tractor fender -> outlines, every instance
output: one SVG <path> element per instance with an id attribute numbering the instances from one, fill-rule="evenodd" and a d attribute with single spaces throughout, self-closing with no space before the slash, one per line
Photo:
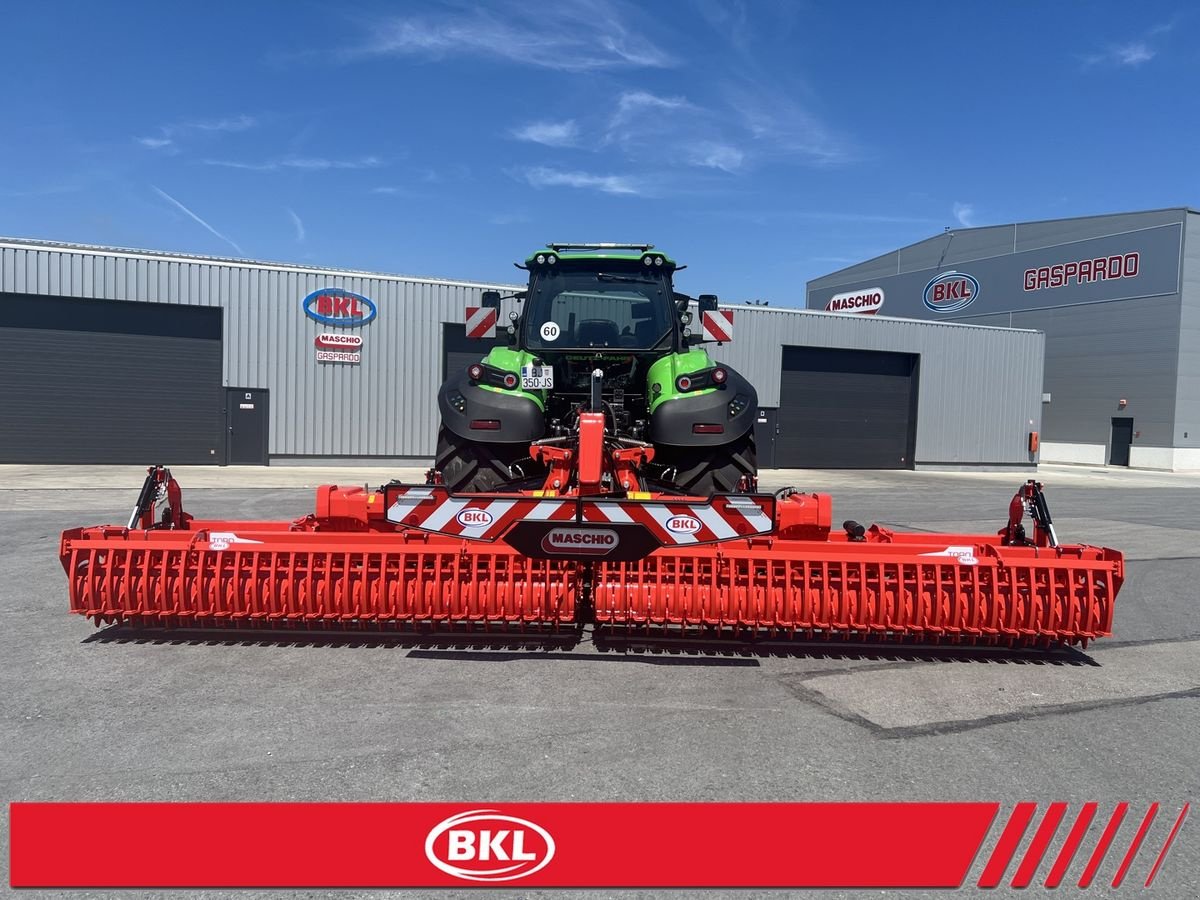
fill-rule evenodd
<path id="1" fill-rule="evenodd" d="M 726 383 L 715 390 L 708 390 L 694 394 L 682 394 L 659 404 L 651 416 L 650 437 L 654 443 L 688 447 L 703 447 L 723 445 L 737 439 L 753 428 L 757 409 L 757 394 L 753 386 L 735 370 L 729 369 Z M 723 424 L 723 433 L 694 433 L 693 428 L 697 424 Z M 735 414 L 730 414 L 730 405 L 736 399 L 743 401 L 741 409 Z"/>
<path id="2" fill-rule="evenodd" d="M 460 437 L 475 442 L 498 443 L 527 443 L 543 437 L 545 428 L 543 412 L 533 400 L 526 396 L 495 390 L 489 390 L 473 383 L 464 369 L 451 375 L 438 391 L 438 404 L 444 425 Z M 469 428 L 471 420 L 492 419 L 500 421 L 499 430 L 478 430 Z M 450 399 L 456 393 L 465 399 L 464 409 L 460 412 Z"/>

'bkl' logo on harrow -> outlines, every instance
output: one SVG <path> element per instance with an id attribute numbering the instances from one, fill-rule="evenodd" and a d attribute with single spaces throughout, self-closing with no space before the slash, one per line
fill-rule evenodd
<path id="1" fill-rule="evenodd" d="M 493 515 L 486 510 L 482 509 L 469 508 L 461 511 L 455 517 L 458 523 L 464 527 L 484 527 L 489 526 L 493 523 L 494 519 Z"/>
<path id="2" fill-rule="evenodd" d="M 612 552 L 619 545 L 619 534 L 611 529 L 557 527 L 550 530 L 542 537 L 541 546 L 544 553 L 569 556 L 579 556 L 583 555 L 602 556 Z"/>
<path id="3" fill-rule="evenodd" d="M 924 290 L 923 297 L 924 306 L 936 312 L 943 313 L 953 312 L 964 308 L 976 300 L 980 289 L 978 279 L 964 272 L 949 271 L 940 274 L 929 281 Z"/>
<path id="4" fill-rule="evenodd" d="M 359 327 L 373 320 L 377 314 L 377 308 L 373 301 L 359 294 L 337 288 L 323 288 L 309 294 L 302 302 L 303 311 L 309 317 L 323 324 L 338 327 Z"/>
<path id="5" fill-rule="evenodd" d="M 667 529 L 675 533 L 684 534 L 693 534 L 700 530 L 701 524 L 699 520 L 691 516 L 685 515 L 676 515 L 667 519 L 666 524 Z"/>
<path id="6" fill-rule="evenodd" d="M 440 822 L 428 833 L 425 843 L 425 852 L 429 862 L 442 871 L 457 878 L 479 882 L 494 882 L 509 881 L 525 877 L 544 868 L 555 855 L 555 843 L 548 831 L 531 821 L 502 814 L 495 810 L 479 809 L 456 814 Z"/>

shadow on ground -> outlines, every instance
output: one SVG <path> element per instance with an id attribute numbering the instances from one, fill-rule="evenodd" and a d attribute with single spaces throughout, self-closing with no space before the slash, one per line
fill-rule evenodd
<path id="1" fill-rule="evenodd" d="M 358 627 L 335 628 L 324 624 L 320 630 L 230 627 L 154 629 L 115 623 L 85 638 L 83 643 L 120 643 L 194 645 L 364 648 L 368 647 L 407 650 L 407 657 L 417 659 L 451 659 L 469 662 L 497 662 L 532 659 L 628 662 L 661 665 L 725 666 L 757 666 L 761 658 L 790 658 L 901 663 L 949 661 L 982 664 L 1099 666 L 1090 655 L 1072 646 L 1029 647 L 916 643 L 909 641 L 862 640 L 853 642 L 731 635 L 722 637 L 683 635 L 678 633 L 589 627 L 567 628 L 551 631 L 500 631 L 447 633 L 397 630 L 364 630 Z"/>

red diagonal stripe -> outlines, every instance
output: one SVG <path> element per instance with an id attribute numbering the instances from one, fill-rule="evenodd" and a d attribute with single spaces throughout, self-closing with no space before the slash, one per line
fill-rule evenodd
<path id="1" fill-rule="evenodd" d="M 1154 801 L 1149 807 L 1117 872 L 1112 883 L 1114 889 L 1120 887 L 1143 841 L 1145 836 L 1157 813 L 1159 804 Z"/>
<path id="2" fill-rule="evenodd" d="M 1037 804 L 1032 802 L 1017 803 L 1008 821 L 978 882 L 978 887 L 993 888 L 998 886 L 1025 831 L 1037 808 Z"/>
<path id="3" fill-rule="evenodd" d="M 1150 888 L 1163 862 L 1185 819 L 1190 807 L 1190 803 L 1185 803 L 1159 854 L 1152 867 L 1145 883 L 1145 887 Z"/>
<path id="4" fill-rule="evenodd" d="M 1055 802 L 1049 806 L 1022 860 L 1011 884 L 1015 888 L 1025 888 L 1030 884 L 1048 846 L 1059 826 L 1067 807 L 1066 802 Z"/>
<path id="5" fill-rule="evenodd" d="M 1089 802 L 1084 804 L 1057 858 L 1045 883 L 1046 888 L 1054 888 L 1058 887 L 1075 856 L 1079 846 L 1090 825 L 1098 806 L 1097 802 Z"/>
<path id="6" fill-rule="evenodd" d="M 730 340 L 732 328 L 732 317 L 723 317 L 720 312 L 717 313 L 704 313 L 704 330 L 708 332 L 709 336 L 719 342 L 725 342 Z"/>
<path id="7" fill-rule="evenodd" d="M 1095 874 L 1103 860 L 1109 846 L 1119 827 L 1128 807 L 1128 803 L 1122 802 L 1117 804 L 1098 842 L 1078 884 L 1079 888 L 1087 888 L 1093 880 Z"/>

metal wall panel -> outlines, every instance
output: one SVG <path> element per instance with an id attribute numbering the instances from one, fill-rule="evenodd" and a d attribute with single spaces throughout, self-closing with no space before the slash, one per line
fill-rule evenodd
<path id="1" fill-rule="evenodd" d="M 1057 442 L 1107 444 L 1113 415 L 1134 417 L 1137 447 L 1200 446 L 1181 443 L 1184 430 L 1192 442 L 1200 429 L 1200 280 L 1200 254 L 1190 260 L 1181 252 L 1185 224 L 1198 218 L 1181 208 L 973 229 L 935 237 L 896 252 L 902 274 L 880 279 L 875 259 L 809 283 L 808 306 L 821 309 L 832 293 L 878 286 L 886 292 L 882 316 L 892 314 L 996 326 L 1038 329 L 1046 333 L 1045 386 L 1052 399 L 1044 411 L 1044 439 Z M 1134 251 L 1142 253 L 1138 276 L 1026 292 L 1023 277 L 1027 268 Z M 925 308 L 920 295 L 931 274 L 954 268 L 979 278 L 978 301 L 948 315 Z M 1185 308 L 1194 294 L 1198 308 L 1181 331 L 1181 295 Z M 1175 419 L 1185 415 L 1196 427 L 1183 428 Z M 936 268 L 912 269 L 921 264 Z"/>
<path id="2" fill-rule="evenodd" d="M 808 289 L 808 308 L 823 309 L 835 293 L 880 288 L 886 297 L 880 315 L 939 320 L 955 320 L 983 314 L 1022 309 L 1034 309 L 1178 294 L 1182 224 L 1174 223 L 1137 231 L 1091 238 L 1051 247 L 1011 253 L 1011 242 L 1007 252 L 970 261 L 947 261 L 938 266 L 936 254 L 928 262 L 928 266 L 887 277 L 863 279 L 850 284 Z M 1025 274 L 1071 262 L 1114 259 L 1114 264 L 1134 262 L 1137 266 L 1130 276 L 1081 281 L 1073 278 L 1056 287 L 1042 286 L 1027 290 Z M 936 275 L 958 273 L 976 279 L 975 294 L 969 305 L 955 312 L 929 308 L 922 299 L 927 285 Z"/>
<path id="3" fill-rule="evenodd" d="M 223 367 L 225 387 L 265 388 L 271 393 L 270 452 L 273 456 L 428 458 L 433 455 L 438 421 L 436 394 L 442 371 L 442 323 L 463 323 L 465 306 L 479 304 L 482 289 L 515 290 L 518 286 L 420 279 L 357 272 L 38 242 L 0 241 L 0 286 L 7 290 L 102 299 L 126 299 L 224 308 Z M 917 463 L 1028 463 L 1024 434 L 1040 421 L 1043 335 L 929 322 L 812 313 L 808 311 L 737 307 L 736 341 L 713 352 L 743 372 L 758 386 L 763 407 L 778 407 L 782 346 L 872 349 L 921 354 Z M 329 329 L 303 315 L 300 301 L 312 291 L 330 286 L 365 295 L 378 305 L 378 318 L 356 331 L 365 338 L 362 364 L 317 364 L 313 344 L 316 335 Z M 501 323 L 515 304 L 508 300 L 502 306 Z"/>
<path id="4" fill-rule="evenodd" d="M 482 289 L 515 290 L 513 285 L 446 281 L 70 245 L 48 245 L 42 242 L 4 241 L 0 243 L 0 287 L 7 292 L 224 307 L 223 364 L 225 386 L 268 389 L 271 393 L 270 451 L 272 455 L 357 456 L 429 458 L 433 454 L 438 418 L 435 395 L 441 379 L 441 322 L 463 322 L 466 304 L 478 305 Z M 333 330 L 303 315 L 300 301 L 313 290 L 330 287 L 346 289 L 370 298 L 380 310 L 374 321 L 354 331 L 365 338 L 361 365 L 316 362 L 313 342 L 318 333 Z"/>
<path id="5" fill-rule="evenodd" d="M 741 371 L 758 389 L 760 406 L 779 407 L 782 346 L 865 349 L 920 354 L 916 464 L 969 463 L 1028 464 L 1027 431 L 1040 430 L 1044 340 L 1042 333 L 878 317 L 740 306 L 735 309 L 735 342 L 721 346 L 707 345 L 714 357 Z"/>
<path id="6" fill-rule="evenodd" d="M 1093 304 L 1087 306 L 1012 313 L 1012 322 L 1016 327 L 1035 328 L 1046 333 L 1046 347 L 1044 391 L 1051 393 L 1051 402 L 1043 407 L 1044 440 L 1059 442 L 1107 444 L 1113 416 L 1130 416 L 1135 419 L 1136 445 L 1170 447 L 1175 405 L 1179 303 L 1175 297 L 1159 297 L 1134 302 Z M 1121 398 L 1128 401 L 1124 409 L 1118 404 Z"/>
<path id="7" fill-rule="evenodd" d="M 949 267 L 994 256 L 1056 246 L 1065 243 L 1136 231 L 1163 225 L 1182 223 L 1187 212 L 1183 207 L 1162 210 L 949 230 L 944 233 L 812 280 L 808 283 L 809 293 L 844 285 L 859 285 L 871 279 L 940 266 Z M 818 308 L 810 299 L 809 308 Z"/>
<path id="8" fill-rule="evenodd" d="M 1182 272 L 1177 385 L 1175 395 L 1174 435 L 1172 446 L 1184 448 L 1200 448 L 1200 214 L 1189 212 L 1186 219 Z"/>

